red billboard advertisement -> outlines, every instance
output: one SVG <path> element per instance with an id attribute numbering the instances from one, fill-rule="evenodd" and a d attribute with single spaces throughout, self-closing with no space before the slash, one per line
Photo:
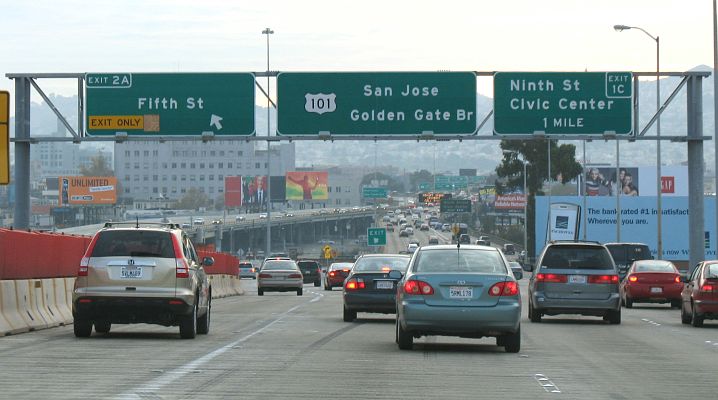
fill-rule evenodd
<path id="1" fill-rule="evenodd" d="M 324 171 L 320 172 L 313 171 L 309 172 L 304 172 L 295 171 L 286 173 L 286 200 L 328 200 L 328 172 Z"/>
<path id="2" fill-rule="evenodd" d="M 524 194 L 510 194 L 506 195 L 496 195 L 494 206 L 496 210 L 523 210 L 526 204 L 526 198 Z"/>
<path id="3" fill-rule="evenodd" d="M 66 205 L 79 205 L 92 204 L 96 205 L 103 204 L 115 204 L 117 200 L 116 194 L 117 186 L 117 181 L 116 177 L 98 177 L 76 176 L 61 176 L 58 179 L 59 192 L 58 201 L 59 206 Z"/>
<path id="4" fill-rule="evenodd" d="M 240 207 L 242 204 L 242 176 L 229 176 L 225 178 L 225 207 Z"/>

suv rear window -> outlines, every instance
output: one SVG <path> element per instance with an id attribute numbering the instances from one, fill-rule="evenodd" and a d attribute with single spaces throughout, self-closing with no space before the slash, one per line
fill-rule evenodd
<path id="1" fill-rule="evenodd" d="M 549 247 L 543 257 L 541 263 L 542 267 L 557 269 L 614 269 L 610 255 L 603 247 L 593 246 L 571 245 L 559 245 Z"/>
<path id="2" fill-rule="evenodd" d="M 296 263 L 298 264 L 300 268 L 310 267 L 311 268 L 318 268 L 319 266 L 317 262 L 315 261 L 300 261 Z"/>
<path id="3" fill-rule="evenodd" d="M 630 261 L 652 259 L 652 256 L 647 245 L 614 244 L 607 244 L 606 246 L 609 250 L 615 263 L 620 264 L 629 264 Z"/>
<path id="4" fill-rule="evenodd" d="M 92 257 L 132 256 L 137 257 L 175 258 L 171 232 L 138 230 L 109 230 L 100 233 L 92 253 Z"/>

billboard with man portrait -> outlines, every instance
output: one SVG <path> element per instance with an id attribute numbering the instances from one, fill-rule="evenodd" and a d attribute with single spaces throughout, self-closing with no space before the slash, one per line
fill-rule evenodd
<path id="1" fill-rule="evenodd" d="M 328 200 L 328 172 L 324 171 L 319 172 L 315 171 L 292 171 L 286 173 L 286 200 Z"/>

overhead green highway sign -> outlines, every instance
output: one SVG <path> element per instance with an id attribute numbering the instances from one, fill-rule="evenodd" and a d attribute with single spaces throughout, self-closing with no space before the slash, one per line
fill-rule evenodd
<path id="1" fill-rule="evenodd" d="M 367 198 L 387 198 L 388 196 L 387 189 L 385 188 L 373 187 L 363 187 L 362 192 L 362 197 Z"/>
<path id="2" fill-rule="evenodd" d="M 85 75 L 86 89 L 86 130 L 89 135 L 114 135 L 118 132 L 126 132 L 128 136 L 200 136 L 206 132 L 224 136 L 250 136 L 254 134 L 255 82 L 254 75 L 250 73 L 89 73 Z"/>
<path id="3" fill-rule="evenodd" d="M 494 76 L 494 133 L 499 135 L 510 134 L 531 134 L 540 131 L 550 134 L 602 134 L 608 131 L 621 135 L 631 134 L 633 127 L 633 85 L 631 72 L 496 72 Z"/>
<path id="4" fill-rule="evenodd" d="M 457 199 L 442 199 L 440 203 L 440 213 L 471 213 L 471 200 Z"/>
<path id="5" fill-rule="evenodd" d="M 385 246 L 387 241 L 386 238 L 386 228 L 367 228 L 367 246 Z"/>
<path id="6" fill-rule="evenodd" d="M 285 136 L 326 134 L 333 135 L 413 135 L 434 134 L 469 135 L 475 133 L 477 125 L 476 106 L 476 75 L 472 72 L 330 72 L 326 73 L 279 73 L 277 80 L 277 97 L 278 133 Z"/>

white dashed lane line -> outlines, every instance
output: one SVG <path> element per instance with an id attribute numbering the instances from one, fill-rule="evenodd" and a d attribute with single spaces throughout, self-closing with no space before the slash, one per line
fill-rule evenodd
<path id="1" fill-rule="evenodd" d="M 534 377 L 535 379 L 539 384 L 546 392 L 553 393 L 561 393 L 560 389 L 552 382 L 549 378 L 542 374 L 535 374 Z"/>

